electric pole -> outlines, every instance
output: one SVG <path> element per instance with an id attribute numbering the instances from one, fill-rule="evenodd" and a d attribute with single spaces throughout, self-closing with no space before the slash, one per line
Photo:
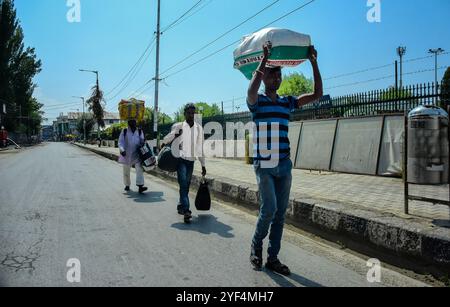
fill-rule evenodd
<path id="1" fill-rule="evenodd" d="M 98 95 L 100 90 L 99 85 L 99 71 L 93 70 L 89 70 L 79 69 L 80 72 L 90 72 L 96 74 L 96 94 Z M 97 123 L 97 134 L 99 140 L 100 138 L 100 126 L 98 122 Z M 101 103 L 101 102 L 102 101 L 98 102 Z"/>
<path id="2" fill-rule="evenodd" d="M 160 81 L 159 77 L 160 45 L 160 34 L 161 36 L 160 27 L 160 0 L 158 0 L 157 16 L 157 20 L 156 43 L 156 68 L 155 70 L 156 72 L 154 80 L 155 82 L 155 97 L 154 120 L 154 128 L 155 136 L 157 139 L 157 148 L 159 148 L 159 142 L 160 142 L 158 134 L 158 115 L 159 109 L 158 111 L 159 95 L 159 81 Z"/>
<path id="3" fill-rule="evenodd" d="M 429 52 L 430 54 L 434 54 L 435 56 L 435 79 L 436 93 L 437 95 L 438 85 L 438 55 L 442 54 L 445 50 L 441 49 L 443 48 L 439 48 L 437 49 L 430 49 Z"/>
<path id="4" fill-rule="evenodd" d="M 397 50 L 397 54 L 399 55 L 400 59 L 400 88 L 402 91 L 403 85 L 403 57 L 406 53 L 406 47 L 398 47 Z"/>

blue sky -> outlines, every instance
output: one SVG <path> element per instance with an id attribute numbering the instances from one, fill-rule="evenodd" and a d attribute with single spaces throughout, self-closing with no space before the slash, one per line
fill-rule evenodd
<path id="1" fill-rule="evenodd" d="M 70 8 L 66 6 L 67 0 L 15 0 L 18 16 L 25 33 L 26 44 L 36 48 L 37 55 L 43 61 L 43 71 L 34 79 L 38 85 L 34 95 L 45 105 L 46 115 L 51 121 L 61 112 L 81 110 L 81 103 L 59 107 L 52 106 L 78 102 L 70 96 L 88 96 L 90 87 L 95 83 L 95 74 L 77 72 L 79 68 L 100 70 L 100 86 L 107 92 L 111 91 L 136 62 L 150 42 L 156 27 L 156 0 L 81 0 L 81 23 L 68 23 L 66 16 Z M 400 45 L 408 47 L 405 60 L 428 56 L 427 49 L 440 47 L 450 52 L 449 26 L 450 14 L 450 0 L 381 0 L 381 23 L 368 23 L 366 16 L 368 11 L 367 0 L 317 0 L 304 8 L 273 25 L 311 35 L 314 44 L 319 53 L 319 64 L 324 80 L 325 92 L 334 96 L 388 87 L 394 83 L 393 78 L 347 86 L 340 86 L 392 75 L 394 70 L 393 66 L 335 79 L 327 79 L 338 75 L 393 63 L 396 58 L 396 48 Z M 160 110 L 171 115 L 183 104 L 194 101 L 219 102 L 225 100 L 225 112 L 232 112 L 232 99 L 245 96 L 248 82 L 238 71 L 233 69 L 233 51 L 236 46 L 232 46 L 218 54 L 183 72 L 166 79 L 160 88 Z M 274 1 L 270 0 L 203 0 L 199 7 L 205 6 L 185 21 L 164 34 L 161 41 L 161 72 L 181 60 Z M 308 1 L 304 0 L 281 0 L 272 7 L 171 71 L 174 72 L 256 30 Z M 107 101 L 107 110 L 116 111 L 120 98 L 126 98 L 154 76 L 155 56 L 154 51 L 129 86 L 120 93 L 114 92 L 107 96 L 118 96 Z M 161 0 L 161 27 L 167 26 L 195 4 L 199 0 Z M 434 69 L 434 58 L 429 58 L 404 64 L 404 73 Z M 434 81 L 434 71 L 404 76 L 404 84 Z M 152 86 L 139 97 L 146 100 L 147 105 L 154 105 Z M 306 64 L 286 72 L 299 71 L 309 77 L 312 75 L 310 65 Z M 450 66 L 450 53 L 439 57 L 439 66 Z M 245 109 L 244 99 L 236 99 L 235 105 Z M 439 79 L 443 76 L 444 70 L 439 70 Z"/>

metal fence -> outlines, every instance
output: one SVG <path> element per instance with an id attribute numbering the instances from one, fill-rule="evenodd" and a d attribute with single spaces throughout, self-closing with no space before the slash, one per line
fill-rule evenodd
<path id="1" fill-rule="evenodd" d="M 405 111 L 409 111 L 420 105 L 438 105 L 446 109 L 450 102 L 450 89 L 442 86 L 442 84 L 427 83 L 407 86 L 400 89 L 392 88 L 372 91 L 332 98 L 328 96 L 324 97 L 317 102 L 304 107 L 296 111 L 291 114 L 291 121 L 297 121 L 357 117 L 392 114 L 404 114 Z M 243 113 L 227 114 L 207 118 L 203 118 L 203 125 L 213 121 L 221 123 L 224 127 L 226 122 L 243 122 L 244 124 L 251 121 L 251 112 L 241 112 Z M 160 125 L 159 129 L 162 136 L 169 134 L 172 124 Z"/>

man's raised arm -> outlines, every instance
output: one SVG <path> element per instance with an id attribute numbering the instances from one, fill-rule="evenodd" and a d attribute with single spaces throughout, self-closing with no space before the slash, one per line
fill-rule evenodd
<path id="1" fill-rule="evenodd" d="M 298 103 L 297 107 L 300 108 L 303 106 L 318 100 L 323 97 L 323 84 L 322 79 L 318 65 L 317 60 L 317 53 L 316 49 L 312 46 L 311 46 L 309 58 L 313 68 L 314 80 L 314 85 L 315 89 L 313 94 L 307 94 L 303 95 L 298 98 Z"/>
<path id="2" fill-rule="evenodd" d="M 258 92 L 262 82 L 262 79 L 264 75 L 266 69 L 266 65 L 269 57 L 272 46 L 270 42 L 267 42 L 263 47 L 264 52 L 264 56 L 263 59 L 258 68 L 255 72 L 252 79 L 248 90 L 247 99 L 248 104 L 253 105 L 257 104 L 258 96 Z"/>

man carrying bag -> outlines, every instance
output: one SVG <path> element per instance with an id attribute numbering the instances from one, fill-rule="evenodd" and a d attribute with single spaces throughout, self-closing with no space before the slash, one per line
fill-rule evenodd
<path id="1" fill-rule="evenodd" d="M 202 177 L 206 176 L 205 159 L 203 155 L 203 140 L 204 142 L 203 128 L 195 122 L 195 118 L 196 108 L 194 104 L 187 104 L 184 110 L 185 122 L 174 124 L 172 128 L 171 133 L 164 138 L 162 148 L 167 144 L 172 144 L 171 147 L 172 153 L 174 157 L 179 158 L 177 162 L 177 174 L 180 191 L 180 197 L 179 204 L 177 208 L 179 214 L 184 216 L 184 222 L 189 223 L 192 218 L 192 213 L 190 209 L 189 191 L 194 167 L 194 163 L 197 157 L 202 166 Z"/>

